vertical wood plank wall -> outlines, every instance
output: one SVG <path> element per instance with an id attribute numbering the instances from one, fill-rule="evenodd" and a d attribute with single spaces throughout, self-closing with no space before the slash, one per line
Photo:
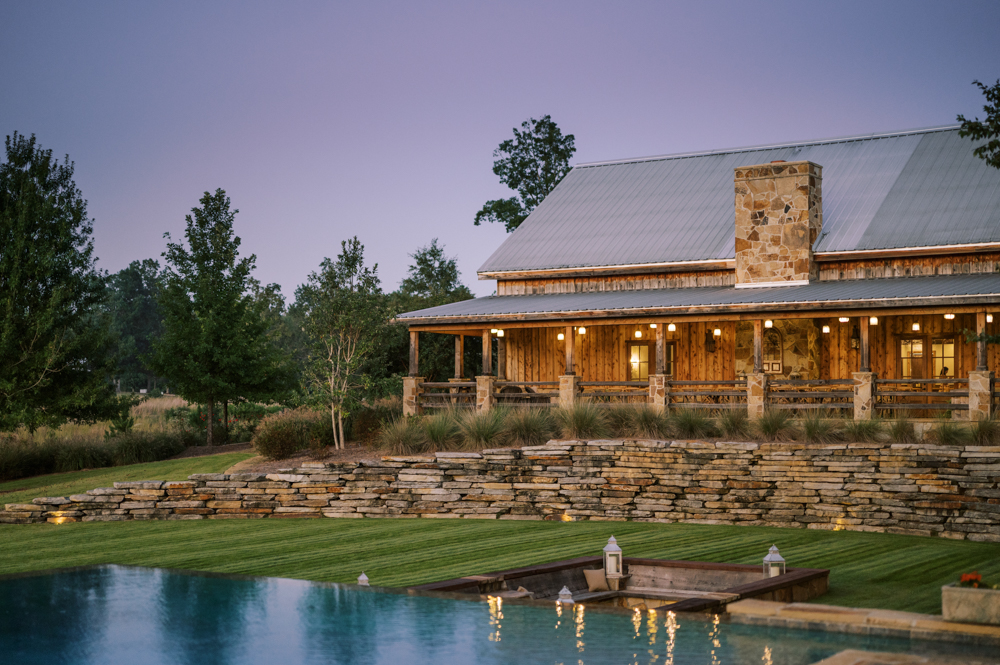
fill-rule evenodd
<path id="1" fill-rule="evenodd" d="M 975 330 L 975 314 L 958 314 L 954 320 L 945 320 L 941 314 L 915 316 L 888 316 L 879 318 L 879 324 L 870 326 L 870 350 L 871 370 L 883 378 L 898 378 L 898 339 L 912 335 L 923 336 L 929 345 L 935 337 L 945 336 L 957 339 L 955 377 L 967 377 L 968 372 L 975 369 L 975 344 L 966 344 L 962 329 Z M 678 323 L 676 332 L 664 331 L 665 340 L 675 345 L 675 378 L 679 380 L 733 380 L 735 376 L 735 344 L 736 324 L 732 322 Z M 585 381 L 630 381 L 626 344 L 636 340 L 634 332 L 641 329 L 644 341 L 654 342 L 656 332 L 647 325 L 591 325 L 585 335 L 576 335 L 576 373 Z M 513 381 L 556 381 L 564 370 L 564 343 L 556 338 L 565 328 L 507 328 L 507 378 Z M 859 366 L 859 350 L 852 348 L 850 338 L 858 318 L 842 324 L 835 318 L 816 318 L 816 326 L 830 325 L 831 333 L 817 335 L 821 379 L 850 379 Z M 996 371 L 1000 368 L 1000 345 L 990 344 L 989 349 L 989 368 Z M 705 349 L 706 333 L 711 334 L 714 328 L 721 328 L 722 336 L 716 339 L 716 352 L 708 353 Z M 1000 334 L 1000 320 L 986 326 L 990 334 Z M 655 345 L 650 345 L 650 368 L 655 367 Z M 913 322 L 920 322 L 920 333 L 912 333 Z"/>

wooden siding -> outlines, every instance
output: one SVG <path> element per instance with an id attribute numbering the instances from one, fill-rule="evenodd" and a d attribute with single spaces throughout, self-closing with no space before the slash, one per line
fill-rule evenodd
<path id="1" fill-rule="evenodd" d="M 976 274 L 1000 272 L 1000 253 L 975 254 L 936 256 L 918 256 L 902 258 L 840 261 L 819 263 L 819 273 L 820 281 L 829 281 L 962 274 Z"/>

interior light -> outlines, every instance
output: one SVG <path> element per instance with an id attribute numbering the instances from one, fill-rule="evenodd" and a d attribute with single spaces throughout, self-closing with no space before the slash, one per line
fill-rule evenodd
<path id="1" fill-rule="evenodd" d="M 657 328 L 657 324 L 653 323 L 648 326 L 652 329 L 656 329 Z"/>
<path id="2" fill-rule="evenodd" d="M 913 323 L 912 326 L 912 331 L 917 332 L 921 331 L 920 330 L 920 324 L 918 323 Z"/>
<path id="3" fill-rule="evenodd" d="M 676 330 L 676 325 L 672 323 L 668 324 L 667 329 L 670 332 L 675 332 Z M 988 314 L 988 320 L 991 320 L 991 318 Z"/>
<path id="4" fill-rule="evenodd" d="M 878 317 L 876 316 L 871 316 L 870 318 L 869 316 L 869 321 L 870 325 L 878 325 Z"/>
<path id="5" fill-rule="evenodd" d="M 722 333 L 721 329 L 719 328 L 715 328 L 712 334 L 716 337 L 721 337 Z"/>
<path id="6" fill-rule="evenodd" d="M 955 314 L 951 313 L 948 313 L 943 315 L 946 320 L 951 320 L 955 319 Z"/>
<path id="7" fill-rule="evenodd" d="M 586 333 L 586 328 L 582 326 L 578 328 L 578 333 L 581 335 L 585 335 Z"/>
<path id="8" fill-rule="evenodd" d="M 765 328 L 772 328 L 773 326 L 773 321 L 771 320 L 765 320 L 763 324 Z"/>
<path id="9" fill-rule="evenodd" d="M 825 334 L 829 334 L 830 332 L 830 327 L 829 325 L 826 325 L 822 326 L 822 333 Z"/>
<path id="10" fill-rule="evenodd" d="M 839 317 L 839 322 L 844 323 L 846 323 L 850 321 L 849 317 Z"/>
<path id="11" fill-rule="evenodd" d="M 565 337 L 564 333 L 558 333 L 557 338 L 559 341 L 563 341 L 565 338 Z"/>
<path id="12" fill-rule="evenodd" d="M 504 330 L 502 329 L 498 329 L 496 333 L 497 337 L 504 337 Z"/>
<path id="13" fill-rule="evenodd" d="M 638 330 L 636 330 L 634 334 L 635 337 L 637 338 L 641 338 L 642 336 L 642 332 Z"/>

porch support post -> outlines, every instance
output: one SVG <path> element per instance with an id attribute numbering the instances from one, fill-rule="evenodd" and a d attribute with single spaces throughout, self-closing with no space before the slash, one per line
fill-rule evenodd
<path id="1" fill-rule="evenodd" d="M 571 374 L 565 375 L 559 377 L 559 400 L 558 404 L 560 408 L 567 408 L 571 407 L 576 403 L 578 395 L 579 384 L 579 377 Z"/>
<path id="2" fill-rule="evenodd" d="M 869 371 L 853 372 L 854 388 L 854 420 L 871 420 L 874 414 L 874 400 L 875 374 Z"/>
<path id="3" fill-rule="evenodd" d="M 455 371 L 454 378 L 461 379 L 464 375 L 464 335 L 458 334 L 455 338 Z"/>
<path id="4" fill-rule="evenodd" d="M 422 407 L 420 403 L 421 385 L 426 379 L 423 377 L 409 376 L 403 378 L 403 416 L 420 415 L 422 412 Z"/>
<path id="5" fill-rule="evenodd" d="M 754 372 L 747 375 L 747 397 L 748 415 L 752 420 L 763 416 L 765 411 L 767 402 L 768 380 L 768 375 L 763 372 Z"/>
<path id="6" fill-rule="evenodd" d="M 862 315 L 860 319 L 860 372 L 866 373 L 871 371 L 870 364 L 869 329 L 870 320 L 868 316 Z"/>
<path id="7" fill-rule="evenodd" d="M 753 323 L 754 338 L 753 355 L 754 360 L 753 371 L 756 374 L 763 374 L 763 321 L 757 318 Z"/>
<path id="8" fill-rule="evenodd" d="M 499 380 L 505 380 L 506 376 L 506 337 L 498 337 L 497 342 L 497 370 L 496 375 Z"/>
<path id="9" fill-rule="evenodd" d="M 574 360 L 575 342 L 575 333 L 572 326 L 566 326 L 564 334 L 565 342 L 565 376 L 571 376 L 575 374 Z"/>
<path id="10" fill-rule="evenodd" d="M 988 363 L 987 344 L 985 340 L 986 330 L 986 311 L 981 311 L 976 313 L 977 319 L 977 334 L 979 337 L 976 348 L 977 366 L 975 370 L 983 372 L 988 371 Z"/>
<path id="11" fill-rule="evenodd" d="M 496 378 L 489 375 L 476 377 L 477 388 L 476 401 L 476 407 L 477 411 L 488 411 L 494 404 L 494 399 L 493 394 L 495 391 L 495 384 Z"/>
<path id="12" fill-rule="evenodd" d="M 656 360 L 656 375 L 661 375 L 665 374 L 665 325 L 661 322 L 656 329 L 656 344 L 655 348 Z"/>
<path id="13" fill-rule="evenodd" d="M 977 370 L 969 373 L 969 397 L 968 401 L 970 421 L 989 419 L 992 414 L 992 388 L 994 376 L 994 372 Z"/>
<path id="14" fill-rule="evenodd" d="M 668 412 L 670 404 L 670 377 L 661 373 L 649 376 L 649 402 L 656 411 L 663 412 Z"/>
<path id="15" fill-rule="evenodd" d="M 419 333 L 411 330 L 409 333 L 410 342 L 409 351 L 409 377 L 416 377 L 418 373 Z"/>
<path id="16" fill-rule="evenodd" d="M 482 336 L 482 375 L 492 375 L 492 339 L 490 329 L 484 329 Z"/>

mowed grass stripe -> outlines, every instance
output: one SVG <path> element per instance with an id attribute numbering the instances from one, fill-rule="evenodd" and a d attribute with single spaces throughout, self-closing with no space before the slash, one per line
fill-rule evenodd
<path id="1" fill-rule="evenodd" d="M 831 568 L 831 591 L 818 602 L 934 613 L 940 612 L 940 586 L 956 580 L 962 572 L 977 570 L 987 578 L 1000 580 L 1000 545 L 885 534 L 710 525 L 582 522 L 575 523 L 408 519 L 344 520 L 269 520 L 251 521 L 139 522 L 13 526 L 0 526 L 0 574 L 100 563 L 112 563 L 351 583 L 363 569 L 376 585 L 405 586 L 585 555 L 598 555 L 610 534 L 616 536 L 628 556 L 758 564 L 772 542 L 778 545 L 791 566 Z"/>

